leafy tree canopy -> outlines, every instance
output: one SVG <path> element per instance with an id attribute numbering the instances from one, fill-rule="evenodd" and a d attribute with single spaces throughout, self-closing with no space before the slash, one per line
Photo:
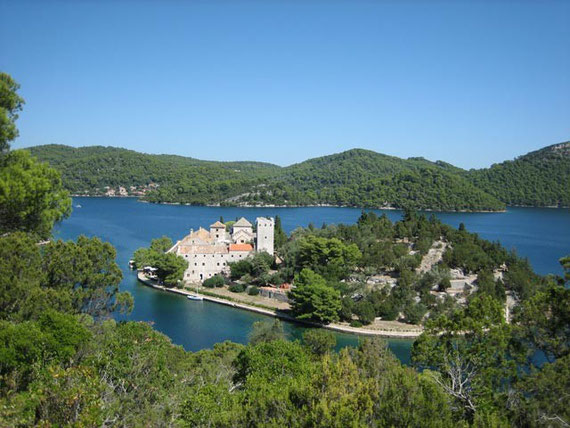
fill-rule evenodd
<path id="1" fill-rule="evenodd" d="M 40 247 L 28 235 L 18 232 L 0 238 L 0 281 L 3 299 L 0 308 L 0 318 L 15 320 L 35 318 L 43 311 L 51 308 L 73 313 L 83 313 L 98 317 L 105 317 L 116 311 L 131 311 L 133 303 L 130 294 L 120 292 L 118 286 L 123 276 L 115 261 L 115 250 L 110 244 L 101 242 L 98 238 L 87 238 L 82 236 L 75 242 L 54 241 Z"/>
<path id="2" fill-rule="evenodd" d="M 13 141 L 18 135 L 18 131 L 14 122 L 18 119 L 18 112 L 22 110 L 24 101 L 17 93 L 20 87 L 18 83 L 9 75 L 0 71 L 0 155 L 8 151 L 10 141 Z"/>
<path id="3" fill-rule="evenodd" d="M 292 300 L 291 305 L 292 310 L 299 319 L 308 319 L 327 324 L 331 322 L 338 321 L 341 308 L 341 302 L 340 293 L 333 288 L 327 285 L 325 279 L 308 268 L 304 268 L 295 279 L 295 287 L 290 291 L 289 296 Z"/>
<path id="4" fill-rule="evenodd" d="M 275 321 L 269 322 L 259 321 L 254 323 L 252 330 L 249 336 L 249 342 L 252 346 L 262 342 L 269 342 L 277 340 L 285 340 L 285 334 L 281 322 L 277 319 L 273 320 Z"/>
<path id="5" fill-rule="evenodd" d="M 136 268 L 141 269 L 146 266 L 157 268 L 156 275 L 161 282 L 168 286 L 178 286 L 183 279 L 184 273 L 188 266 L 188 261 L 182 257 L 175 254 L 166 252 L 173 246 L 172 240 L 165 236 L 151 240 L 150 247 L 137 249 L 133 255 L 134 264 Z"/>
<path id="6" fill-rule="evenodd" d="M 69 215 L 71 211 L 71 200 L 67 191 L 63 189 L 59 172 L 51 168 L 47 164 L 38 162 L 26 151 L 15 151 L 0 157 L 0 234 L 19 230 L 34 233 L 44 239 L 49 237 L 54 223 Z"/>

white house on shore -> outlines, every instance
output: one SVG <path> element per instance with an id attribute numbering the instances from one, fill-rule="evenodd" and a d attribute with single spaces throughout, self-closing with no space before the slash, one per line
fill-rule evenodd
<path id="1" fill-rule="evenodd" d="M 231 231 L 227 231 L 225 225 L 219 221 L 211 225 L 209 231 L 200 227 L 197 231 L 191 230 L 189 235 L 179 241 L 167 252 L 172 252 L 186 259 L 189 264 L 183 279 L 187 282 L 199 283 L 220 273 L 229 274 L 229 263 L 238 261 L 246 258 L 255 252 L 265 252 L 274 255 L 274 219 L 261 217 L 256 218 L 256 232 L 253 231 L 253 225 L 243 217 L 234 223 Z"/>

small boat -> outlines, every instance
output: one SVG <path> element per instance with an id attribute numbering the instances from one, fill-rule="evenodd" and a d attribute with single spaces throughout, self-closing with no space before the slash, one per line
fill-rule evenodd
<path id="1" fill-rule="evenodd" d="M 191 294 L 187 295 L 188 300 L 201 301 L 203 300 L 203 297 L 198 295 Z"/>
<path id="2" fill-rule="evenodd" d="M 81 208 L 83 207 L 79 204 L 78 204 L 74 206 L 76 207 L 74 208 Z"/>

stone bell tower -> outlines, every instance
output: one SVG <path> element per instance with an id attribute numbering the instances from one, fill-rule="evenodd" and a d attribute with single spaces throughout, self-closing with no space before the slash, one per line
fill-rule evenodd
<path id="1" fill-rule="evenodd" d="M 273 218 L 258 217 L 256 220 L 256 251 L 260 252 L 264 251 L 273 256 L 274 254 L 274 229 L 275 223 Z"/>

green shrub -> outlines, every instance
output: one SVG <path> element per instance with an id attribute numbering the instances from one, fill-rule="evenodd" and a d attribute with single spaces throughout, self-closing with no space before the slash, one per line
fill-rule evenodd
<path id="1" fill-rule="evenodd" d="M 303 342 L 306 347 L 313 353 L 319 355 L 323 355 L 333 350 L 337 343 L 336 336 L 332 332 L 324 330 L 318 329 L 307 329 L 303 334 Z"/>
<path id="2" fill-rule="evenodd" d="M 244 274 L 240 279 L 243 283 L 248 284 L 252 283 L 254 280 L 254 278 L 249 274 Z"/>
<path id="3" fill-rule="evenodd" d="M 240 293 L 244 291 L 245 290 L 245 286 L 242 284 L 235 283 L 237 284 L 232 284 L 229 288 L 230 291 L 236 293 Z"/>
<path id="4" fill-rule="evenodd" d="M 399 310 L 393 299 L 389 298 L 384 302 L 377 306 L 377 315 L 383 318 L 381 320 L 393 321 L 391 320 L 396 320 L 399 314 Z"/>
<path id="5" fill-rule="evenodd" d="M 358 320 L 353 320 L 350 322 L 350 326 L 353 327 L 362 327 L 362 323 Z"/>
<path id="6" fill-rule="evenodd" d="M 229 263 L 230 270 L 231 274 L 230 275 L 232 280 L 238 279 L 247 274 L 251 274 L 252 270 L 252 263 L 248 260 L 242 260 L 233 263 Z"/>
<path id="7" fill-rule="evenodd" d="M 223 286 L 225 282 L 224 278 L 220 275 L 216 275 L 212 277 L 207 279 L 203 282 L 203 286 L 208 288 L 221 287 Z"/>
<path id="8" fill-rule="evenodd" d="M 451 283 L 449 278 L 448 277 L 444 277 L 439 283 L 439 287 L 438 288 L 440 292 L 444 292 L 449 288 L 451 287 Z"/>
<path id="9" fill-rule="evenodd" d="M 358 316 L 359 321 L 363 324 L 367 325 L 373 322 L 375 318 L 375 313 L 374 306 L 368 301 L 361 301 L 354 306 L 353 313 Z"/>
<path id="10" fill-rule="evenodd" d="M 259 295 L 259 288 L 256 286 L 252 286 L 247 290 L 247 294 L 253 296 Z"/>
<path id="11" fill-rule="evenodd" d="M 275 272 L 277 273 L 272 274 L 269 279 L 269 282 L 274 285 L 280 285 L 284 283 L 285 282 L 283 277 L 279 272 Z"/>
<path id="12" fill-rule="evenodd" d="M 351 321 L 352 319 L 353 310 L 354 306 L 354 302 L 350 297 L 346 296 L 342 299 L 341 304 L 341 309 L 339 313 L 340 319 L 344 321 Z"/>
<path id="13" fill-rule="evenodd" d="M 407 305 L 404 309 L 405 321 L 410 324 L 414 324 L 416 325 L 420 323 L 423 317 L 427 311 L 427 308 L 423 304 L 419 303 L 414 303 Z"/>

